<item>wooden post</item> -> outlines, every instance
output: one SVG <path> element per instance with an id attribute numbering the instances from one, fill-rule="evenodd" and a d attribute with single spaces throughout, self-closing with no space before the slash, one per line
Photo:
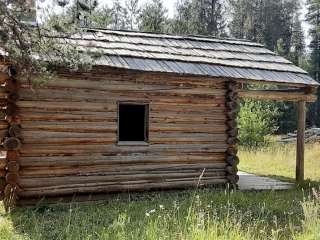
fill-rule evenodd
<path id="1" fill-rule="evenodd" d="M 299 101 L 298 104 L 298 115 L 297 136 L 297 141 L 296 162 L 296 181 L 301 183 L 304 179 L 304 159 L 305 139 L 305 134 L 306 114 L 306 106 L 305 101 Z"/>

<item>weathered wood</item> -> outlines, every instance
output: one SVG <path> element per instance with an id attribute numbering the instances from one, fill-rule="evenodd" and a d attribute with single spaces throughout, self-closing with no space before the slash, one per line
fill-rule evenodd
<path id="1" fill-rule="evenodd" d="M 12 124 L 11 126 L 10 124 L 9 130 L 8 132 L 11 137 L 15 137 L 20 138 L 22 137 L 22 129 L 20 124 Z"/>
<path id="2" fill-rule="evenodd" d="M 10 102 L 14 103 L 19 100 L 20 97 L 18 93 L 11 93 L 7 95 L 7 99 L 9 103 Z"/>
<path id="3" fill-rule="evenodd" d="M 135 153 L 142 153 L 140 154 L 155 152 L 170 152 L 191 153 L 200 153 L 204 152 L 209 153 L 219 153 L 226 152 L 228 145 L 226 144 L 158 144 L 147 146 L 127 146 L 99 145 L 83 145 L 80 149 L 79 145 L 66 145 L 68 146 L 60 145 L 61 146 L 53 145 L 43 145 L 35 146 L 28 144 L 24 144 L 21 149 L 20 152 L 26 156 L 28 155 L 39 154 L 75 154 L 88 153 L 86 152 L 95 153 L 113 154 L 120 153 L 124 154 Z M 236 151 L 236 149 L 231 149 L 228 151 Z"/>
<path id="4" fill-rule="evenodd" d="M 173 163 L 171 164 L 180 163 L 223 163 L 226 155 L 224 153 L 211 155 L 205 154 L 197 154 L 193 155 L 181 154 L 178 156 L 174 153 L 170 154 L 164 152 L 157 155 L 155 153 L 139 155 L 97 155 L 89 154 L 85 155 L 63 156 L 55 156 L 33 157 L 23 157 L 23 161 L 21 161 L 21 166 L 25 168 L 28 167 L 55 167 L 62 166 L 60 167 L 75 166 L 89 166 L 96 165 L 94 166 L 105 165 L 112 165 L 135 164 L 149 164 L 155 163 L 162 164 Z"/>
<path id="5" fill-rule="evenodd" d="M 15 172 L 15 173 L 19 171 L 20 167 L 19 163 L 16 161 L 9 161 L 7 164 L 7 171 L 10 172 Z"/>
<path id="6" fill-rule="evenodd" d="M 303 91 L 291 92 L 280 90 L 242 90 L 239 92 L 239 96 L 243 98 L 250 98 L 260 100 L 266 100 L 287 101 L 291 101 L 295 102 L 299 101 L 312 102 L 316 101 L 317 97 L 315 94 L 308 94 Z"/>
<path id="7" fill-rule="evenodd" d="M 6 183 L 10 184 L 14 186 L 17 185 L 18 181 L 19 183 L 19 175 L 16 173 L 12 173 L 10 172 L 6 174 L 5 179 L 6 179 Z"/>
<path id="8" fill-rule="evenodd" d="M 9 161 L 17 161 L 19 159 L 19 155 L 20 156 L 18 151 L 10 150 L 8 151 L 7 152 L 6 160 Z"/>
<path id="9" fill-rule="evenodd" d="M 18 115 L 19 111 L 19 107 L 14 103 L 8 103 L 6 110 L 6 114 L 9 116 L 11 116 Z"/>
<path id="10" fill-rule="evenodd" d="M 7 92 L 12 93 L 17 93 L 20 87 L 20 84 L 17 79 L 13 78 L 9 78 L 11 79 L 8 79 L 8 82 L 7 80 L 4 86 L 4 90 Z"/>
<path id="11" fill-rule="evenodd" d="M 137 184 L 124 182 L 125 183 L 119 182 L 115 184 L 108 184 L 106 183 L 97 185 L 96 183 L 92 184 L 88 184 L 80 187 L 76 185 L 72 186 L 68 188 L 43 188 L 27 189 L 20 193 L 21 197 L 49 196 L 58 196 L 77 193 L 91 193 L 108 192 L 131 191 L 143 191 L 153 189 L 170 189 L 192 187 L 199 187 L 198 180 L 199 179 L 195 179 L 191 181 L 179 181 L 156 183 L 145 181 L 141 181 Z M 204 180 L 200 182 L 200 186 L 215 184 L 224 184 L 227 182 L 225 178 L 220 179 Z"/>
<path id="12" fill-rule="evenodd" d="M 298 122 L 297 137 L 297 141 L 296 162 L 296 181 L 301 183 L 304 179 L 304 158 L 305 142 L 304 137 L 305 139 L 305 133 L 306 113 L 306 106 L 304 101 L 299 101 L 298 104 Z"/>
<path id="13" fill-rule="evenodd" d="M 227 166 L 226 169 L 227 174 L 234 175 L 236 175 L 238 171 L 237 167 L 235 166 Z"/>
<path id="14" fill-rule="evenodd" d="M 163 181 L 169 181 L 172 179 L 199 179 L 202 173 L 201 170 L 197 172 L 182 173 L 172 172 L 159 172 L 147 174 L 148 173 L 124 174 L 120 173 L 112 175 L 84 176 L 74 176 L 52 177 L 33 178 L 27 177 L 21 177 L 20 180 L 19 185 L 23 188 L 48 187 L 53 186 L 60 187 L 64 187 L 77 184 L 78 185 L 82 184 L 95 183 L 99 182 L 101 183 L 106 182 L 110 183 L 115 183 L 119 181 L 138 181 L 142 180 Z M 202 179 L 208 178 L 215 179 L 213 178 L 220 179 L 224 177 L 223 171 L 220 172 L 206 172 L 202 175 Z"/>
<path id="15" fill-rule="evenodd" d="M 237 184 L 239 180 L 239 176 L 237 175 L 227 175 L 227 180 L 232 184 Z"/>
<path id="16" fill-rule="evenodd" d="M 227 161 L 228 164 L 232 166 L 235 166 L 239 164 L 239 158 L 236 156 L 228 156 L 226 161 Z"/>
<path id="17" fill-rule="evenodd" d="M 22 144 L 21 145 L 21 141 L 18 138 L 14 137 L 9 137 L 4 140 L 3 145 L 6 150 L 18 150 L 20 149 Z"/>
<path id="18" fill-rule="evenodd" d="M 17 105 L 19 109 L 11 116 L 19 118 L 22 129 L 17 129 L 18 134 L 14 131 L 10 135 L 23 138 L 23 145 L 19 151 L 21 159 L 15 158 L 21 166 L 15 165 L 13 152 L 11 172 L 19 173 L 18 183 L 23 187 L 19 193 L 20 198 L 39 195 L 39 196 L 73 194 L 79 192 L 86 193 L 100 191 L 107 192 L 159 188 L 168 188 L 196 186 L 204 168 L 203 184 L 226 184 L 227 149 L 231 147 L 236 139 L 231 137 L 229 131 L 235 127 L 233 119 L 228 118 L 227 114 L 235 116 L 234 109 L 227 109 L 226 100 L 227 89 L 224 80 L 200 79 L 192 77 L 168 76 L 137 73 L 135 76 L 122 71 L 115 73 L 104 70 L 103 73 L 64 73 L 65 79 L 58 78 L 39 88 L 31 90 L 25 81 L 16 91 L 10 86 L 11 92 L 16 92 L 20 95 Z M 117 101 L 142 101 L 150 104 L 149 146 L 117 146 L 117 105 Z M 237 94 L 234 90 L 228 94 L 227 99 L 234 101 L 229 107 L 238 106 Z M 10 126 L 15 122 L 10 121 Z"/>
<path id="19" fill-rule="evenodd" d="M 144 164 L 136 164 L 106 165 L 101 165 L 97 166 L 93 165 L 89 166 L 74 166 L 70 167 L 64 166 L 50 167 L 49 169 L 45 167 L 35 167 L 23 168 L 18 172 L 22 176 L 54 176 L 77 175 L 106 175 L 114 173 L 120 174 L 124 172 L 143 172 L 151 174 L 156 171 L 161 171 L 164 173 L 167 171 L 174 171 L 179 170 L 180 173 L 184 170 L 189 171 L 201 171 L 206 168 L 208 172 L 212 170 L 223 172 L 227 164 L 221 162 L 215 163 L 193 163 L 189 164 L 183 163 L 176 163 L 158 164 L 154 163 Z"/>

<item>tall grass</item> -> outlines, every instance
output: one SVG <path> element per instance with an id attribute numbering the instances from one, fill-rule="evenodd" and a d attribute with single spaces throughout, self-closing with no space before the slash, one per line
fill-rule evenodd
<path id="1" fill-rule="evenodd" d="M 160 239 L 197 240 L 220 239 L 258 239 L 319 239 L 320 219 L 320 206 L 319 193 L 314 189 L 314 193 L 297 189 L 286 192 L 272 192 L 248 193 L 228 191 L 215 192 L 208 190 L 202 190 L 186 191 L 178 193 L 160 193 L 147 200 L 133 201 L 120 197 L 109 202 L 104 201 L 93 203 L 75 203 L 46 206 L 44 205 L 33 208 L 18 209 L 10 214 L 5 214 L 1 209 L 0 232 L 1 239 L 37 239 L 108 239 L 112 240 L 123 239 L 146 239 L 151 240 Z"/>
<path id="2" fill-rule="evenodd" d="M 272 175 L 294 179 L 295 176 L 296 156 L 295 144 L 278 144 L 274 143 L 269 146 L 255 151 L 250 151 L 242 149 L 239 153 L 240 162 L 239 166 L 241 170 L 262 175 Z M 305 178 L 314 181 L 320 181 L 320 143 L 315 143 L 313 144 L 307 144 L 305 151 Z"/>

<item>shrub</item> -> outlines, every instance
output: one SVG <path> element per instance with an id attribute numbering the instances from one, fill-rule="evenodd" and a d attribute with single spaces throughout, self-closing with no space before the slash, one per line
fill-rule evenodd
<path id="1" fill-rule="evenodd" d="M 279 110 L 276 105 L 270 102 L 266 102 L 256 101 L 249 99 L 242 102 L 238 120 L 239 126 L 239 135 L 240 145 L 250 148 L 260 147 L 266 145 L 268 142 L 269 136 L 275 132 L 278 128 L 276 123 L 279 116 Z"/>

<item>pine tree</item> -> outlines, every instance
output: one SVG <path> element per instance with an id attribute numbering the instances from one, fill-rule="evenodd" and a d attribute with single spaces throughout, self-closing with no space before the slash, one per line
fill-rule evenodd
<path id="1" fill-rule="evenodd" d="M 166 23 L 168 19 L 166 13 L 167 15 L 167 10 L 164 6 L 162 0 L 152 0 L 152 1 L 145 4 L 142 9 L 139 18 L 139 29 L 140 31 L 151 32 L 161 33 L 166 31 Z"/>
<path id="2" fill-rule="evenodd" d="M 294 18 L 297 13 L 299 7 L 298 0 L 229 0 L 229 4 L 231 9 L 231 21 L 229 27 L 232 37 L 242 38 L 262 43 L 269 49 L 272 50 L 276 50 L 281 38 L 284 56 L 288 56 L 291 47 L 292 33 Z"/>
<path id="3" fill-rule="evenodd" d="M 193 12 L 192 1 L 190 0 L 181 0 L 176 2 L 176 13 L 172 21 L 171 27 L 171 31 L 172 33 L 185 35 L 190 34 L 195 34 L 195 29 L 193 16 Z"/>
<path id="4" fill-rule="evenodd" d="M 127 11 L 127 20 L 129 27 L 130 30 L 134 30 L 136 28 L 139 14 L 140 14 L 139 1 L 140 0 L 126 0 L 125 3 L 125 7 Z"/>
<path id="5" fill-rule="evenodd" d="M 128 24 L 126 16 L 127 16 L 127 11 L 121 4 L 120 0 L 113 0 L 113 5 L 111 9 L 111 25 L 112 29 L 118 30 L 123 29 L 128 29 Z"/>
<path id="6" fill-rule="evenodd" d="M 178 33 L 196 34 L 217 36 L 218 37 L 222 36 L 226 36 L 226 28 L 225 11 L 225 7 L 222 0 L 182 0 L 176 4 L 176 15 L 174 19 L 172 28 L 173 32 Z"/>
<path id="7" fill-rule="evenodd" d="M 291 47 L 289 57 L 290 60 L 297 65 L 300 65 L 300 59 L 304 56 L 305 52 L 305 38 L 301 23 L 299 14 L 296 14 L 295 18 L 294 16 L 294 21 L 292 30 L 291 43 Z"/>
<path id="8" fill-rule="evenodd" d="M 308 12 L 306 20 L 308 21 L 311 26 L 310 35 L 312 40 L 309 46 L 311 50 L 310 63 L 310 69 L 309 71 L 312 77 L 320 83 L 320 48 L 319 44 L 320 40 L 320 0 L 308 0 Z M 309 111 L 311 124 L 314 125 L 320 126 L 320 102 L 319 98 L 320 96 L 320 92 L 318 89 L 318 100 L 313 104 L 311 106 Z"/>

